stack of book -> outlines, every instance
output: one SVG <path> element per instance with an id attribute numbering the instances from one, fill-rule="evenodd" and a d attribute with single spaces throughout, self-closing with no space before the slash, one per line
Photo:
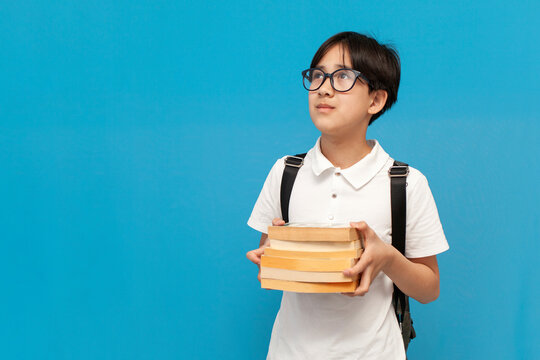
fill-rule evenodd
<path id="1" fill-rule="evenodd" d="M 296 224 L 288 224 L 284 226 L 269 226 L 268 231 L 269 244 L 261 257 L 261 287 L 265 288 L 296 292 L 317 293 L 354 292 L 358 284 L 358 277 L 351 278 L 343 275 L 343 271 L 353 266 L 361 255 L 363 250 L 363 241 L 359 232 L 354 228 L 344 225 Z"/>

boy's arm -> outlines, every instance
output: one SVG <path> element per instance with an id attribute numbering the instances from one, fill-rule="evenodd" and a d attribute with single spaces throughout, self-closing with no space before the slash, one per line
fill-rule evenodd
<path id="1" fill-rule="evenodd" d="M 265 247 L 269 244 L 267 244 L 268 240 L 268 235 L 264 233 L 262 233 L 259 246 L 261 249 L 261 247 Z"/>
<path id="2" fill-rule="evenodd" d="M 384 272 L 404 293 L 412 297 L 422 303 L 427 303 L 435 300 L 439 297 L 440 289 L 439 272 L 436 255 L 421 258 L 409 259 L 405 257 L 396 249 L 392 246 L 392 254 L 388 266 L 386 266 Z"/>
<path id="3" fill-rule="evenodd" d="M 435 300 L 439 295 L 439 274 L 436 256 L 431 256 L 413 259 L 408 259 L 401 254 L 395 247 L 382 241 L 370 227 L 364 222 L 357 223 L 351 222 L 351 226 L 355 227 L 363 234 L 365 242 L 365 250 L 360 259 L 352 268 L 348 269 L 343 272 L 345 276 L 354 276 L 361 273 L 360 284 L 354 293 L 342 293 L 349 296 L 363 295 L 368 292 L 370 284 L 377 275 L 382 271 L 407 295 L 422 303 L 427 303 Z"/>

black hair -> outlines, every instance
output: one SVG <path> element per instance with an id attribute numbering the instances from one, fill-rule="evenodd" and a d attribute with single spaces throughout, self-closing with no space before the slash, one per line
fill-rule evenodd
<path id="1" fill-rule="evenodd" d="M 385 105 L 379 112 L 373 115 L 370 120 L 369 125 L 389 109 L 397 100 L 397 96 L 400 80 L 400 61 L 398 53 L 392 45 L 385 44 L 381 44 L 371 37 L 354 32 L 348 31 L 336 34 L 325 41 L 319 48 L 312 59 L 311 68 L 315 68 L 324 55 L 335 45 L 340 45 L 347 49 L 350 55 L 353 68 L 363 73 L 367 78 L 369 82 L 369 91 L 370 93 L 376 90 L 385 90 L 388 95 Z"/>

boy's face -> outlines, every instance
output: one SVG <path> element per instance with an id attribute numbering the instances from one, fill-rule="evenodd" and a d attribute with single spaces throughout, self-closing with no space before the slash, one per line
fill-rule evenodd
<path id="1" fill-rule="evenodd" d="M 318 90 L 309 92 L 309 110 L 311 118 L 315 126 L 320 130 L 322 134 L 336 136 L 350 135 L 356 133 L 362 129 L 366 129 L 372 114 L 374 110 L 372 105 L 376 92 L 369 94 L 368 89 L 368 85 L 361 81 L 361 79 L 357 79 L 352 89 L 346 92 L 338 92 L 332 88 L 331 83 L 328 77 Z M 328 51 L 317 65 L 318 68 L 322 68 L 326 73 L 331 73 L 336 70 L 344 67 L 352 69 L 352 65 L 348 50 L 338 44 L 334 46 Z M 323 105 L 331 106 L 325 108 Z"/>

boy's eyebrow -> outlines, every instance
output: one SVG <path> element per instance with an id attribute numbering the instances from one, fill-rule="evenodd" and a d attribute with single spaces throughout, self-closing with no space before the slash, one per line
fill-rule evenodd
<path id="1" fill-rule="evenodd" d="M 343 64 L 335 64 L 333 65 L 337 68 L 347 68 L 349 67 Z M 323 65 L 321 65 L 319 66 L 316 67 L 323 69 L 324 70 L 326 70 L 326 67 Z"/>

